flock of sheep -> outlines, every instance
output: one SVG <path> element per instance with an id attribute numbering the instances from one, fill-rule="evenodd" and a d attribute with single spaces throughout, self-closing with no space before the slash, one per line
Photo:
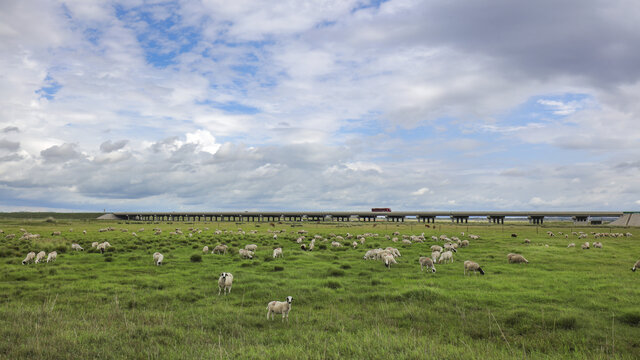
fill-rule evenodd
<path id="1" fill-rule="evenodd" d="M 478 240 L 480 236 L 469 234 L 467 239 L 463 240 L 456 236 L 449 237 L 443 234 L 439 237 L 431 236 L 430 240 L 443 243 L 430 246 L 431 256 L 419 256 L 418 261 L 421 271 L 428 270 L 436 274 L 436 264 L 454 263 L 454 254 L 460 249 L 470 246 L 470 240 Z M 331 240 L 331 247 L 342 247 L 345 240 L 355 238 L 351 245 L 354 249 L 365 244 L 367 237 L 378 237 L 378 234 L 367 233 L 359 235 L 354 235 L 347 233 L 345 237 L 329 233 L 329 239 L 316 234 L 307 244 L 306 235 L 308 231 L 300 230 L 295 242 L 300 245 L 301 250 L 308 251 L 314 251 L 316 240 L 324 242 Z M 402 256 L 399 250 L 393 247 L 368 249 L 363 256 L 363 260 L 380 260 L 389 270 L 393 264 L 398 264 L 397 259 Z M 275 314 L 282 314 L 283 321 L 288 318 L 293 298 L 288 295 L 284 301 L 270 301 L 267 306 L 267 319 L 273 318 Z M 30 251 L 22 262 L 23 265 L 42 262 L 46 259 L 47 263 L 56 261 L 57 252 L 53 251 L 47 255 L 43 250 L 37 253 Z M 230 294 L 234 278 L 231 273 L 224 272 L 219 275 L 218 283 L 219 293 Z M 467 259 L 463 264 L 463 274 L 479 273 L 484 276 L 484 271 L 478 263 Z M 257 244 L 249 244 L 238 250 L 238 255 L 244 259 L 252 259 L 258 248 Z M 406 246 L 416 243 L 423 243 L 428 240 L 422 235 L 402 235 L 401 243 Z M 508 253 L 507 258 L 509 264 L 526 264 L 530 262 L 520 254 Z M 594 233 L 594 238 L 632 236 L 631 233 Z M 227 254 L 228 246 L 224 244 L 218 244 L 211 250 L 211 254 Z M 112 245 L 105 241 L 101 243 L 93 242 L 91 246 L 103 253 Z M 159 266 L 163 264 L 164 256 L 157 251 L 153 256 L 154 265 Z M 284 256 L 282 247 L 273 248 L 272 258 L 280 258 Z M 22 239 L 31 239 L 40 238 L 39 234 L 30 234 L 22 228 L 23 234 Z M 400 232 L 395 232 L 392 237 L 387 234 L 386 239 L 396 242 L 400 241 Z M 572 235 L 581 239 L 589 237 L 586 233 L 573 231 Z M 78 243 L 72 243 L 71 249 L 77 251 L 85 251 Z M 269 230 L 275 240 L 279 234 L 285 230 L 275 231 Z M 603 248 L 602 242 L 597 241 L 592 244 L 593 248 Z M 585 250 L 592 246 L 588 242 L 584 242 L 580 247 Z M 196 229 L 190 228 L 189 236 L 203 231 Z M 640 266 L 640 259 L 633 266 L 631 270 L 635 272 Z M 181 229 L 177 229 L 169 235 L 183 235 Z M 115 231 L 114 227 L 102 229 L 98 232 Z M 202 250 L 205 254 L 209 252 L 209 246 L 204 246 Z M 154 234 L 158 235 L 163 232 L 159 229 L 154 229 Z M 550 231 L 546 233 L 550 238 L 557 235 Z M 62 232 L 54 231 L 51 236 L 59 236 Z M 4 237 L 8 239 L 14 238 L 15 234 L 10 234 Z M 217 230 L 213 233 L 217 235 L 223 234 L 222 230 Z M 567 248 L 576 247 L 575 243 L 570 243 Z M 569 234 L 557 233 L 569 239 Z M 524 244 L 530 244 L 530 240 L 525 239 Z M 243 230 L 238 230 L 238 234 L 245 234 Z M 256 229 L 249 233 L 256 234 Z M 138 236 L 133 231 L 132 236 Z M 466 236 L 462 231 L 461 236 Z M 512 234 L 513 238 L 518 234 Z"/>

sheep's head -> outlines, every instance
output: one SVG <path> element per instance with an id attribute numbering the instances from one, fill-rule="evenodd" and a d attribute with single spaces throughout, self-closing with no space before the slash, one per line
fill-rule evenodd
<path id="1" fill-rule="evenodd" d="M 436 271 L 435 267 L 432 267 L 432 273 L 436 273 Z"/>
<path id="2" fill-rule="evenodd" d="M 478 270 L 482 276 L 483 275 L 485 274 L 485 273 L 482 268 L 479 267 Z"/>
<path id="3" fill-rule="evenodd" d="M 286 298 L 286 302 L 289 304 L 291 304 L 293 299 L 291 296 L 287 296 Z"/>

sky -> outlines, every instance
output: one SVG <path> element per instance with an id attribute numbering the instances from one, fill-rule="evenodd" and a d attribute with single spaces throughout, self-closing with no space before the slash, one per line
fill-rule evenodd
<path id="1" fill-rule="evenodd" d="M 632 0 L 545 0 L 524 2 L 508 0 L 348 0 L 266 1 L 250 0 L 106 1 L 0 0 L 0 211 L 77 211 L 367 210 L 375 206 L 398 210 L 636 210 L 640 208 L 640 24 L 640 3 Z"/>

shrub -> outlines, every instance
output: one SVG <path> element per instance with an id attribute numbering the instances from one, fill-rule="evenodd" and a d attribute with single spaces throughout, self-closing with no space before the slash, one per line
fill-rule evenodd
<path id="1" fill-rule="evenodd" d="M 637 327 L 640 326 L 640 313 L 634 312 L 632 313 L 623 313 L 619 318 L 620 321 L 628 325 Z"/>
<path id="2" fill-rule="evenodd" d="M 202 256 L 199 254 L 193 254 L 192 256 L 191 254 L 190 261 L 193 262 L 201 262 L 202 260 Z"/>
<path id="3" fill-rule="evenodd" d="M 284 269 L 284 267 L 282 266 L 274 266 L 274 271 L 283 271 Z"/>
<path id="4" fill-rule="evenodd" d="M 338 277 L 346 275 L 345 274 L 344 270 L 338 269 L 330 269 L 328 272 L 329 275 L 334 277 Z"/>
<path id="5" fill-rule="evenodd" d="M 343 264 L 339 267 L 341 268 L 347 270 L 345 269 L 350 269 L 351 267 L 351 265 L 347 264 Z"/>
<path id="6" fill-rule="evenodd" d="M 106 256 L 105 257 L 105 262 L 113 262 L 113 258 L 110 254 Z"/>

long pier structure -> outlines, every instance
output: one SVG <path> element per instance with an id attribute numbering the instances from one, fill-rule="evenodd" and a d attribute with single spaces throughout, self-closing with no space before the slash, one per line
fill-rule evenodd
<path id="1" fill-rule="evenodd" d="M 576 222 L 582 222 L 586 223 L 593 218 L 617 218 L 622 216 L 624 212 L 608 211 L 403 211 L 381 212 L 359 211 L 233 211 L 225 212 L 118 212 L 112 213 L 117 219 L 135 221 L 221 221 L 244 222 L 270 222 L 285 221 L 292 222 L 313 221 L 317 222 L 324 221 L 335 221 L 339 222 L 356 221 L 363 221 L 367 222 L 376 221 L 403 222 L 408 218 L 415 218 L 418 222 L 429 223 L 435 223 L 436 218 L 446 218 L 455 223 L 468 223 L 469 218 L 486 218 L 489 223 L 504 224 L 505 218 L 527 218 L 531 224 L 543 224 L 545 217 L 562 217 L 571 218 Z"/>

